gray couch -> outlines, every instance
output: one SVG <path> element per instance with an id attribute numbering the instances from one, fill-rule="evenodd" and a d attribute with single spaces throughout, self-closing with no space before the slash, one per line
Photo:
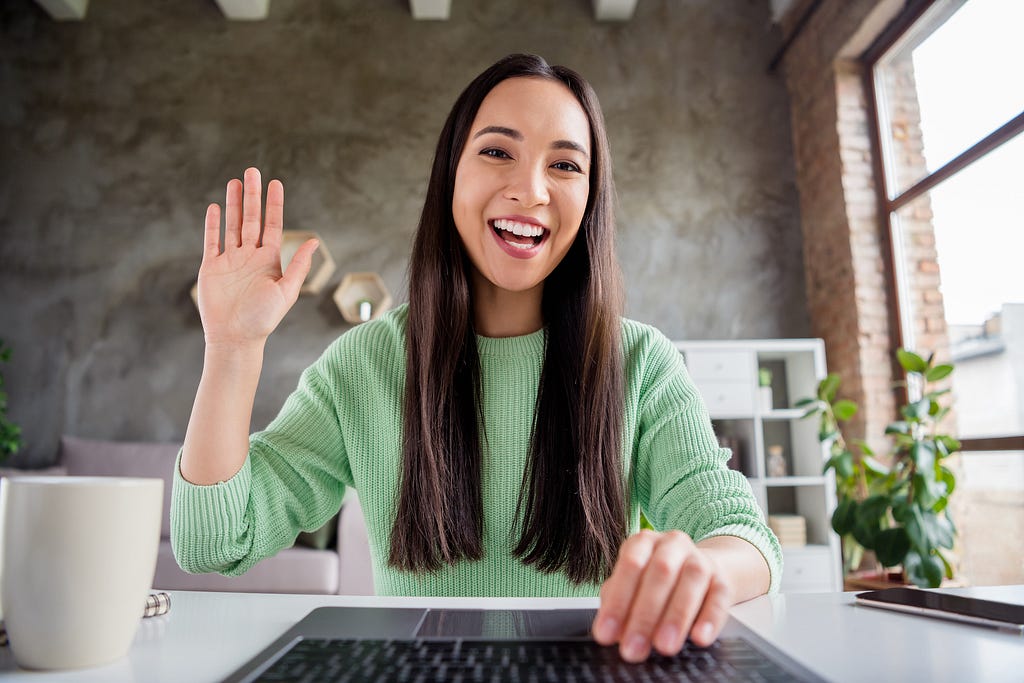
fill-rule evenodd
<path id="1" fill-rule="evenodd" d="M 158 559 L 153 588 L 168 590 L 231 591 L 282 593 L 373 595 L 373 588 L 367 536 L 360 506 L 353 492 L 347 495 L 336 521 L 333 547 L 322 549 L 297 544 L 259 562 L 243 576 L 228 577 L 217 574 L 188 574 L 179 567 L 173 555 L 169 538 L 169 515 L 172 475 L 179 446 L 174 444 L 111 442 L 66 436 L 61 441 L 59 466 L 66 474 L 76 476 L 109 476 L 158 477 L 164 479 L 164 508 Z"/>

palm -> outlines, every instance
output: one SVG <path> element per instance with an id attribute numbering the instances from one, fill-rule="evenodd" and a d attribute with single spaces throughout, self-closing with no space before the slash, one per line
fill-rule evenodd
<path id="1" fill-rule="evenodd" d="M 198 287 L 199 306 L 207 343 L 247 344 L 264 340 L 277 326 L 297 298 L 299 287 L 308 272 L 315 241 L 311 240 L 299 249 L 285 273 L 281 272 L 280 255 L 283 209 L 283 185 L 273 180 L 268 187 L 266 219 L 261 227 L 261 183 L 258 171 L 251 169 L 246 172 L 244 186 L 235 179 L 228 183 L 225 209 L 225 232 L 223 250 L 220 243 L 220 211 L 217 205 L 210 205 L 206 219 L 206 240 Z"/>

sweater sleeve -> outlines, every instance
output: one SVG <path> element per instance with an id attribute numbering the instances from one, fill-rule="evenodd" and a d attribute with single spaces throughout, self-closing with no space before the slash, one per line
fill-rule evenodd
<path id="1" fill-rule="evenodd" d="M 656 332 L 645 359 L 643 389 L 639 406 L 639 434 L 636 447 L 634 489 L 641 507 L 656 529 L 681 529 L 696 541 L 723 535 L 739 537 L 753 544 L 764 556 L 770 571 L 770 592 L 778 591 L 782 569 L 782 552 L 776 537 L 766 524 L 748 481 L 742 474 L 727 467 L 729 452 L 718 444 L 704 403 L 688 375 L 680 354 L 669 340 Z"/>
<path id="2" fill-rule="evenodd" d="M 174 473 L 171 513 L 171 538 L 173 551 L 180 566 L 189 573 L 216 572 L 230 576 L 241 575 L 259 561 L 293 544 L 298 532 L 316 530 L 338 511 L 347 486 L 353 483 L 338 415 L 335 391 L 329 377 L 328 351 L 322 358 L 303 372 L 297 388 L 289 397 L 278 415 L 265 430 L 251 435 L 249 453 L 241 469 L 230 480 L 207 486 L 193 485 L 180 476 L 180 452 Z"/>

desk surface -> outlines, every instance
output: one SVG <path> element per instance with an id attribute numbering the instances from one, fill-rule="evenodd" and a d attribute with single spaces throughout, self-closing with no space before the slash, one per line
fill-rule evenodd
<path id="1" fill-rule="evenodd" d="M 1024 637 L 988 629 L 852 605 L 854 593 L 768 595 L 733 607 L 732 616 L 827 680 L 842 681 L 992 681 L 1020 681 L 1024 665 Z M 313 608 L 326 605 L 530 608 L 597 607 L 598 599 L 430 599 L 180 592 L 172 592 L 172 607 L 167 615 L 143 620 L 129 656 L 112 665 L 90 669 L 42 674 L 16 669 L 9 648 L 0 648 L 0 680 L 39 683 L 74 681 L 114 683 L 131 681 L 186 682 L 219 681 L 252 657 Z M 1024 604 L 1024 586 L 953 589 L 949 592 Z"/>

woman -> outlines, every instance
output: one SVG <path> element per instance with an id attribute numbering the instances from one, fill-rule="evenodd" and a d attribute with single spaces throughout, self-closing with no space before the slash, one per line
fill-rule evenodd
<path id="1" fill-rule="evenodd" d="M 603 598 L 593 629 L 599 643 L 616 644 L 629 662 L 679 651 L 688 636 L 699 645 L 709 645 L 724 626 L 729 606 L 777 587 L 782 557 L 742 475 L 727 469 L 704 408 L 672 344 L 653 328 L 621 318 L 621 291 L 614 251 L 613 182 L 602 113 L 591 87 L 576 73 L 529 55 L 510 55 L 483 72 L 458 98 L 441 133 L 410 264 L 410 303 L 344 334 L 303 374 L 298 387 L 266 431 L 247 435 L 266 339 L 296 299 L 317 243 L 303 244 L 282 276 L 279 263 L 284 187 L 274 179 L 267 188 L 266 217 L 261 231 L 261 180 L 255 168 L 227 184 L 225 245 L 219 243 L 220 208 L 209 206 L 198 297 L 206 338 L 204 369 L 175 478 L 172 519 L 175 554 L 185 570 L 239 574 L 336 514 L 346 486 L 357 487 L 369 530 L 376 592 L 395 595 L 595 595 Z M 638 531 L 641 508 L 661 532 Z"/>

